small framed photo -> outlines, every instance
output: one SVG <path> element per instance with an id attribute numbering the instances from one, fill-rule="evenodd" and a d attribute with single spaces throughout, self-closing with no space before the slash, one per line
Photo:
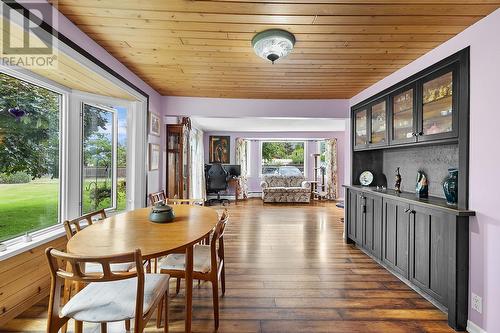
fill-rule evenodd
<path id="1" fill-rule="evenodd" d="M 149 133 L 156 136 L 160 136 L 161 130 L 161 125 L 160 118 L 157 114 L 150 112 L 149 113 Z"/>
<path id="2" fill-rule="evenodd" d="M 156 144 L 149 144 L 149 171 L 159 170 L 160 150 L 160 145 Z"/>

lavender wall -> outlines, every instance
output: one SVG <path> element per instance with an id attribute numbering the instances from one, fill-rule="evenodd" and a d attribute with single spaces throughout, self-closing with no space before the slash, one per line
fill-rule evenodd
<path id="1" fill-rule="evenodd" d="M 497 207 L 500 202 L 500 193 L 491 178 L 500 171 L 500 150 L 496 144 L 498 140 L 498 129 L 500 122 L 500 112 L 498 108 L 498 94 L 500 90 L 500 43 L 498 43 L 498 33 L 500 29 L 500 8 L 450 40 L 413 62 L 355 96 L 350 101 L 351 106 L 367 98 L 454 53 L 470 45 L 470 152 L 469 207 L 477 212 L 470 225 L 470 273 L 469 290 L 483 298 L 483 314 L 469 308 L 469 320 L 489 333 L 500 332 L 500 286 L 499 282 L 500 268 L 498 257 L 500 253 L 500 213 Z"/>
<path id="2" fill-rule="evenodd" d="M 164 109 L 162 105 L 163 101 L 161 95 L 146 83 L 119 61 L 115 58 L 83 32 L 75 25 L 55 8 L 50 4 L 42 1 L 37 1 L 41 7 L 39 7 L 43 13 L 53 13 L 54 21 L 54 28 L 59 32 L 68 38 L 112 69 L 130 82 L 149 95 L 149 107 L 151 111 L 161 115 Z M 161 187 L 163 171 L 162 168 L 163 162 L 160 160 L 160 171 L 148 171 L 148 191 L 156 191 Z M 149 136 L 148 142 L 155 143 L 163 145 L 163 138 L 164 132 L 161 137 Z M 34 2 L 31 0 L 19 0 L 20 3 L 25 2 Z"/>
<path id="3" fill-rule="evenodd" d="M 209 136 L 214 135 L 221 135 L 230 136 L 231 143 L 230 152 L 231 150 L 230 162 L 235 164 L 235 140 L 239 137 L 244 138 L 259 139 L 310 139 L 337 138 L 338 160 L 339 190 L 339 196 L 343 198 L 343 189 L 341 186 L 344 182 L 345 151 L 344 132 L 271 132 L 267 133 L 261 132 L 206 132 L 204 135 L 205 163 L 209 163 Z M 259 141 L 255 140 L 250 142 L 250 163 L 249 192 L 261 192 L 260 181 L 261 154 Z M 314 162 L 310 155 L 317 152 L 317 142 L 308 141 L 306 144 L 306 167 L 307 179 L 311 180 L 314 179 Z"/>

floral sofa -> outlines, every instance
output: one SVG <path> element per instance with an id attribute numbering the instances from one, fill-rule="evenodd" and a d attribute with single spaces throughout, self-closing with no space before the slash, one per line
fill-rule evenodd
<path id="1" fill-rule="evenodd" d="M 311 198 L 311 186 L 310 182 L 306 181 L 304 177 L 300 176 L 291 176 L 269 175 L 264 177 L 261 183 L 262 191 L 262 198 L 265 203 L 280 202 L 286 202 L 309 203 Z"/>

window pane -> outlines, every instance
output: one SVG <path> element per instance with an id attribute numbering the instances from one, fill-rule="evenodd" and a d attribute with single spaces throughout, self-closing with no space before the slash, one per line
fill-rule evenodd
<path id="1" fill-rule="evenodd" d="M 113 183 L 114 161 L 113 137 L 114 133 L 114 112 L 84 103 L 83 110 L 83 163 L 82 206 L 82 212 L 86 213 L 100 209 L 114 208 L 114 192 Z"/>
<path id="2" fill-rule="evenodd" d="M 59 139 L 60 95 L 46 89 L 0 73 L 0 241 L 15 237 L 29 231 L 37 230 L 58 223 L 59 201 Z"/>
<path id="3" fill-rule="evenodd" d="M 398 140 L 410 138 L 413 136 L 413 89 L 410 89 L 395 96 L 393 100 L 393 139 Z"/>
<path id="4" fill-rule="evenodd" d="M 363 110 L 355 113 L 355 145 L 363 145 L 367 143 L 367 110 Z"/>
<path id="5" fill-rule="evenodd" d="M 296 175 L 303 175 L 304 167 L 304 142 L 279 141 L 281 142 L 262 142 L 262 175 L 268 175 L 272 174 L 289 176 Z"/>
<path id="6" fill-rule="evenodd" d="M 452 72 L 449 73 L 427 82 L 423 86 L 423 131 L 424 135 L 443 133 L 452 131 L 452 118 L 453 110 L 452 95 L 453 91 L 452 86 Z"/>

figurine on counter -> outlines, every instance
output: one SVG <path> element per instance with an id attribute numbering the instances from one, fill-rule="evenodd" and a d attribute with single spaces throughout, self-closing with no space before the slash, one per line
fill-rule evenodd
<path id="1" fill-rule="evenodd" d="M 395 190 L 397 193 L 401 193 L 401 186 L 402 178 L 400 172 L 400 168 L 398 167 L 396 171 L 395 184 Z"/>
<path id="2" fill-rule="evenodd" d="M 424 172 L 420 170 L 417 173 L 417 175 L 416 194 L 418 198 L 428 198 L 428 181 L 426 176 Z"/>

